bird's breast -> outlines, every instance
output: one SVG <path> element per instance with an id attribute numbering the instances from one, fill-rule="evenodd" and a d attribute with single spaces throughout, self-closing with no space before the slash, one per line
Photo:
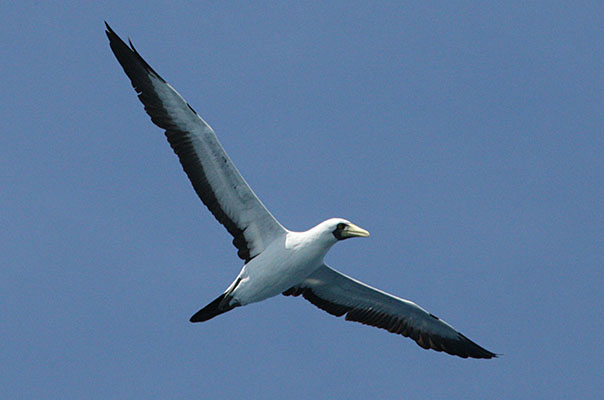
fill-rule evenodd
<path id="1" fill-rule="evenodd" d="M 260 301 L 277 295 L 289 289 L 302 281 L 318 268 L 322 264 L 325 253 L 299 242 L 285 241 L 272 244 L 261 253 L 245 265 L 239 276 L 241 280 L 233 295 L 242 305 Z"/>

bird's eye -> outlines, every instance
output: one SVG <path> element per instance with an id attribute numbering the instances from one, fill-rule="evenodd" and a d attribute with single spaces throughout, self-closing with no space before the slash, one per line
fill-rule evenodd
<path id="1" fill-rule="evenodd" d="M 341 230 L 345 229 L 346 225 L 344 223 L 340 223 L 337 225 L 337 229 L 340 230 Z"/>

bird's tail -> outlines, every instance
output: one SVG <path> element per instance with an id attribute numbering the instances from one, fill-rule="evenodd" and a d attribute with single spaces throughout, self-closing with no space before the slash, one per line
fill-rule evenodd
<path id="1" fill-rule="evenodd" d="M 208 320 L 216 316 L 231 310 L 240 305 L 236 302 L 233 304 L 229 304 L 231 297 L 228 292 L 221 295 L 213 301 L 193 315 L 190 319 L 190 322 L 203 322 Z"/>

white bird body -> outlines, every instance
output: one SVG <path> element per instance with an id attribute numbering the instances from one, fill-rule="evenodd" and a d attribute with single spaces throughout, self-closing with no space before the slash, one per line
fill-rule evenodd
<path id="1" fill-rule="evenodd" d="M 324 257 L 337 240 L 331 233 L 338 223 L 346 220 L 338 219 L 330 219 L 304 232 L 287 231 L 283 236 L 277 238 L 256 257 L 244 265 L 236 280 L 231 285 L 227 291 L 231 290 L 232 301 L 244 305 L 264 300 L 282 293 L 304 280 L 322 265 Z"/>
<path id="2" fill-rule="evenodd" d="M 198 196 L 216 218 L 234 238 L 233 243 L 238 250 L 237 255 L 246 262 L 237 277 L 224 293 L 191 317 L 190 322 L 203 322 L 237 307 L 264 300 L 282 293 L 287 296 L 302 296 L 314 305 L 335 316 L 344 316 L 348 320 L 378 327 L 414 339 L 421 347 L 442 351 L 465 358 L 492 358 L 497 356 L 473 342 L 445 322 L 414 303 L 376 289 L 336 271 L 324 263 L 324 257 L 335 243 L 348 238 L 370 236 L 367 231 L 342 218 L 329 219 L 304 232 L 295 232 L 285 229 L 269 212 L 243 178 L 222 147 L 213 130 L 165 80 L 158 75 L 136 51 L 130 42 L 129 48 L 106 23 L 111 49 L 130 80 L 152 121 L 165 130 L 165 134 Z"/>

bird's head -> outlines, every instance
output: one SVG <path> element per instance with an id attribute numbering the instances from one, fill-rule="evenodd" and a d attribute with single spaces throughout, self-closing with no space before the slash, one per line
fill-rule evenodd
<path id="1" fill-rule="evenodd" d="M 371 236 L 367 230 L 363 229 L 347 220 L 340 218 L 332 218 L 320 224 L 325 231 L 334 237 L 337 241 L 357 237 L 366 237 Z"/>

